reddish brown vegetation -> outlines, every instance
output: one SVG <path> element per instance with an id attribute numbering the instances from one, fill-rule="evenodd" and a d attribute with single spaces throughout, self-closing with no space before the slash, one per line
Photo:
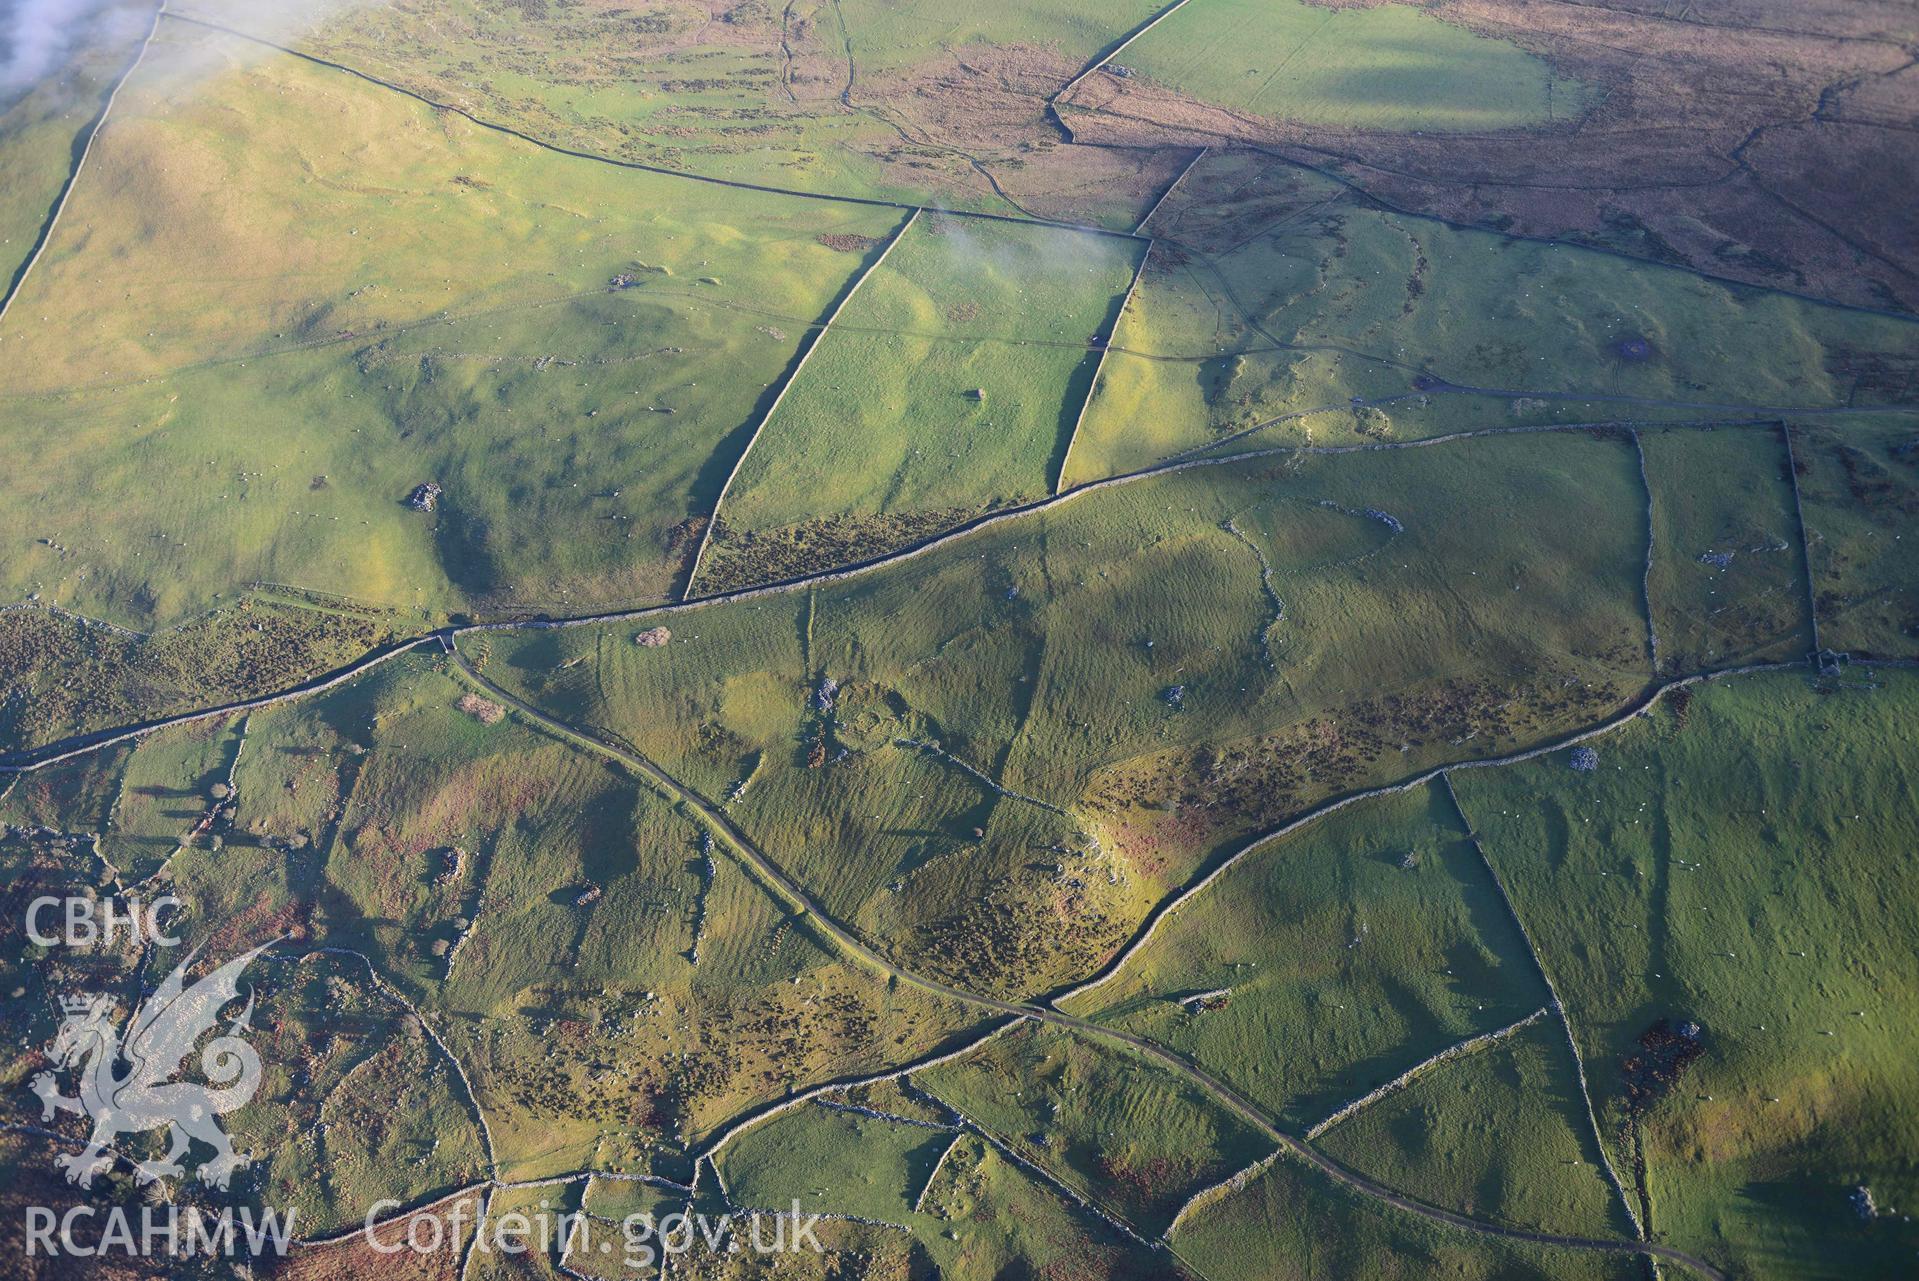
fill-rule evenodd
<path id="1" fill-rule="evenodd" d="M 1638 1050 L 1623 1057 L 1621 1067 L 1629 1112 L 1642 1113 L 1673 1090 L 1691 1065 L 1706 1053 L 1696 1025 L 1681 1023 L 1677 1029 L 1669 1020 L 1661 1018 L 1637 1038 Z"/>
<path id="2" fill-rule="evenodd" d="M 881 242 L 872 237 L 850 234 L 821 234 L 815 238 L 819 244 L 838 252 L 864 254 L 875 248 Z"/>
<path id="3" fill-rule="evenodd" d="M 1865 5 L 1809 16 L 1798 5 L 1755 16 L 1750 4 L 1689 5 L 1687 18 L 1561 0 L 1438 0 L 1427 12 L 1468 29 L 1517 44 L 1599 91 L 1597 107 L 1581 120 L 1476 134 L 1406 133 L 1341 129 L 1268 119 L 1199 103 L 1140 77 L 1092 76 L 1074 93 L 1066 117 L 1078 140 L 1118 147 L 1251 144 L 1333 174 L 1394 207 L 1524 235 L 1568 240 L 1689 267 L 1717 276 L 1864 305 L 1919 310 L 1919 243 L 1899 188 L 1919 161 L 1919 136 L 1899 125 L 1919 110 L 1919 83 L 1900 39 L 1911 23 L 1887 6 Z"/>

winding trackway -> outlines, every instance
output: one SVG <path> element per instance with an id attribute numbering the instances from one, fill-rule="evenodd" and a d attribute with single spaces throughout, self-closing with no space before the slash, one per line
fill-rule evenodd
<path id="1" fill-rule="evenodd" d="M 0 754 L 0 775 L 32 772 L 152 733 L 234 713 L 252 711 L 332 689 L 414 649 L 436 642 L 448 649 L 456 636 L 493 632 L 566 629 L 665 617 L 703 608 L 788 593 L 858 577 L 914 559 L 998 525 L 1050 509 L 1102 491 L 1185 471 L 1275 457 L 1326 456 L 1427 448 L 1502 436 L 1585 431 L 1628 424 L 1610 421 L 1485 428 L 1405 441 L 1334 446 L 1279 446 L 1206 457 L 1179 457 L 992 512 L 890 553 L 811 574 L 689 599 L 554 618 L 541 616 L 442 628 L 387 644 L 345 666 L 277 691 L 250 698 L 71 736 L 35 747 Z M 1773 418 L 1746 420 L 1711 419 L 1658 424 L 1668 428 L 1752 428 L 1777 425 Z"/>
<path id="2" fill-rule="evenodd" d="M 437 632 L 396 642 L 368 653 L 347 666 L 275 692 L 248 699 L 75 736 L 30 751 L 13 753 L 0 762 L 0 774 L 18 774 L 32 772 L 169 728 L 273 706 L 336 688 L 402 655 L 441 637 Z"/>
<path id="3" fill-rule="evenodd" d="M 1203 457 L 1174 456 L 1163 462 L 997 510 L 890 553 L 811 574 L 684 600 L 558 617 L 538 616 L 444 628 L 390 643 L 341 668 L 275 692 L 177 714 L 71 736 L 35 747 L 0 754 L 0 775 L 31 772 L 166 729 L 234 713 L 256 710 L 334 688 L 407 652 L 433 642 L 449 648 L 456 636 L 494 632 L 566 629 L 666 617 L 703 608 L 788 593 L 862 576 L 914 559 L 998 525 L 1050 509 L 1102 491 L 1189 470 L 1277 457 L 1328 456 L 1440 447 L 1460 442 L 1506 436 L 1574 432 L 1634 425 L 1620 420 L 1484 428 L 1404 441 L 1330 446 L 1278 446 Z M 1777 420 L 1768 418 L 1730 420 L 1721 418 L 1655 424 L 1670 429 L 1776 428 Z M 1297 413 L 1332 412 L 1345 404 Z M 1261 425 L 1266 426 L 1299 415 L 1290 414 Z"/>
<path id="4" fill-rule="evenodd" d="M 547 714 L 482 676 L 455 648 L 453 660 L 474 683 L 552 735 L 608 758 L 650 781 L 663 794 L 697 814 L 768 886 L 851 956 L 889 978 L 945 999 L 997 1014 L 1031 1019 L 1062 1027 L 1092 1039 L 1118 1043 L 1195 1084 L 1243 1122 L 1345 1187 L 1420 1217 L 1470 1231 L 1543 1245 L 1630 1255 L 1650 1255 L 1683 1264 L 1716 1281 L 1725 1275 L 1701 1259 L 1671 1247 L 1644 1242 L 1604 1240 L 1508 1228 L 1423 1203 L 1347 1168 L 1276 1125 L 1259 1106 L 1225 1082 L 1154 1042 L 1040 1005 L 1005 1000 L 972 992 L 900 967 L 822 909 L 814 899 L 713 804 L 637 752 Z M 1657 690 L 1644 705 L 1649 708 L 1663 691 L 1706 678 L 1690 678 Z M 1513 755 L 1516 761 L 1557 749 L 1556 745 Z M 1413 785 L 1404 784 L 1360 795 L 1378 795 Z"/>
<path id="5" fill-rule="evenodd" d="M 1222 465 L 1251 458 L 1308 453 L 1339 454 L 1426 447 L 1490 436 L 1590 429 L 1607 423 L 1498 428 L 1391 444 L 1259 450 L 1220 458 L 1169 462 L 1083 487 L 993 516 L 895 555 L 802 579 L 682 603 L 571 619 L 489 624 L 438 631 L 396 643 L 337 672 L 275 694 L 54 744 L 0 768 L 15 773 L 34 770 L 169 726 L 267 706 L 336 687 L 393 658 L 436 640 L 478 684 L 553 734 L 618 761 L 700 815 L 765 882 L 852 956 L 882 973 L 949 1000 L 1002 1015 L 1051 1023 L 1091 1038 L 1124 1045 L 1190 1081 L 1273 1142 L 1355 1192 L 1431 1220 L 1468 1230 L 1537 1244 L 1671 1259 L 1716 1280 L 1723 1275 L 1704 1261 L 1668 1246 L 1628 1241 L 1608 1241 L 1507 1228 L 1419 1202 L 1348 1169 L 1278 1127 L 1252 1102 L 1228 1085 L 1159 1045 L 1050 1008 L 987 997 L 899 968 L 835 920 L 709 802 L 636 753 L 555 719 L 475 673 L 456 649 L 455 637 L 465 633 L 588 625 L 650 616 L 801 588 L 862 573 L 918 555 L 991 524 L 1063 502 L 1098 489 L 1198 466 Z M 1650 709 L 1666 692 L 1704 681 L 1760 671 L 1798 670 L 1799 664 L 1771 664 L 1682 678 L 1652 689 L 1640 704 L 1610 721 L 1567 738 L 1504 757 L 1440 767 L 1410 780 L 1331 801 L 1248 843 L 1151 913 L 1134 939 L 1100 973 L 1051 999 L 1062 999 L 1104 984 L 1150 938 L 1165 918 L 1254 851 L 1327 814 L 1368 797 L 1407 790 L 1455 768 L 1484 768 L 1522 761 L 1607 732 Z M 740 1118 L 719 1141 L 784 1107 L 782 1101 L 756 1115 Z"/>
<path id="6" fill-rule="evenodd" d="M 1063 1013 L 1049 1005 L 1030 1005 L 977 994 L 899 967 L 836 920 L 710 803 L 641 755 L 559 720 L 484 679 L 457 650 L 454 637 L 466 632 L 608 623 L 782 591 L 843 578 L 920 555 L 952 540 L 1098 489 L 1183 469 L 1282 454 L 1363 452 L 1370 449 L 1422 447 L 1477 437 L 1533 431 L 1579 430 L 1603 424 L 1557 424 L 1540 427 L 1494 429 L 1385 445 L 1298 449 L 1287 447 L 1190 460 L 1181 457 L 990 515 L 898 553 L 803 578 L 668 605 L 576 617 L 446 629 L 394 644 L 333 673 L 274 694 L 63 741 L 16 757 L 0 768 L 15 773 L 37 769 L 170 726 L 261 708 L 331 689 L 429 641 L 438 640 L 468 677 L 548 732 L 612 758 L 699 815 L 765 882 L 846 952 L 884 975 L 949 1000 L 1009 1017 L 1047 1022 L 1096 1040 L 1119 1043 L 1195 1084 L 1247 1124 L 1346 1188 L 1418 1216 L 1470 1231 L 1536 1244 L 1669 1259 L 1717 1280 L 1724 1275 L 1702 1260 L 1666 1245 L 1603 1240 L 1507 1228 L 1419 1202 L 1346 1168 L 1275 1125 L 1253 1101 L 1180 1056 L 1145 1039 Z M 1252 851 L 1334 810 L 1365 798 L 1417 787 L 1449 770 L 1515 763 L 1611 730 L 1648 710 L 1669 690 L 1721 676 L 1799 666 L 1776 664 L 1685 678 L 1652 689 L 1643 702 L 1618 718 L 1568 739 L 1505 757 L 1445 767 L 1405 782 L 1340 798 L 1243 847 L 1150 916 L 1139 934 L 1103 971 L 1059 997 L 1086 992 L 1106 981 L 1148 940 L 1164 918 Z M 489 121 L 352 68 L 275 44 L 284 53 L 360 78 L 546 150 L 582 159 L 727 186 L 805 198 L 909 208 L 892 202 L 826 195 L 730 181 L 568 149 Z M 1835 413 L 1855 410 L 1702 405 L 1575 393 L 1522 393 L 1440 383 L 1430 393 L 1571 400 L 1742 413 Z M 139 54 L 115 86 L 36 247 L 0 308 L 2 317 L 49 238 L 116 94 L 139 61 Z M 169 13 L 164 2 L 155 9 L 154 30 L 165 16 L 219 30 L 262 44 L 272 43 L 201 19 Z M 1032 221 L 1108 235 L 1126 236 L 1104 228 L 975 214 L 1005 221 Z M 1047 104 L 1057 120 L 1056 102 L 1111 54 L 1094 63 Z M 1180 0 L 1127 39 L 1131 41 L 1185 3 Z M 490 1133 L 468 1086 L 491 1161 Z M 441 1046 L 465 1082 L 457 1057 Z M 480 1187 L 507 1186 L 492 1178 Z"/>

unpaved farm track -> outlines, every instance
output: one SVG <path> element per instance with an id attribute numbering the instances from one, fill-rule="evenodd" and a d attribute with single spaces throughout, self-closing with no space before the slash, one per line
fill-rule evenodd
<path id="1" fill-rule="evenodd" d="M 25 773 L 169 726 L 277 704 L 337 687 L 383 663 L 429 643 L 439 643 L 466 676 L 535 726 L 558 738 L 606 757 L 639 775 L 699 817 L 749 869 L 853 958 L 895 980 L 1001 1018 L 981 1039 L 938 1054 L 940 1061 L 967 1052 L 985 1039 L 1029 1019 L 1065 1028 L 1091 1040 L 1123 1045 L 1193 1084 L 1268 1139 L 1354 1193 L 1423 1218 L 1464 1230 L 1538 1245 L 1668 1260 L 1717 1281 L 1726 1275 L 1700 1257 L 1654 1242 L 1589 1238 L 1515 1228 L 1432 1206 L 1351 1170 L 1280 1127 L 1258 1105 L 1218 1078 L 1152 1041 L 1064 1013 L 1050 1004 L 1001 1000 L 924 976 L 895 963 L 821 909 L 809 893 L 708 801 L 632 749 L 550 715 L 485 679 L 457 649 L 457 635 L 479 632 L 578 625 L 674 612 L 867 572 L 871 565 L 814 576 L 808 580 L 619 615 L 444 629 L 396 643 L 332 674 L 276 694 L 86 736 L 84 740 L 51 745 L 0 768 Z M 1153 910 L 1132 940 L 1099 972 L 1072 988 L 1054 993 L 1049 1002 L 1093 989 L 1108 981 L 1153 935 L 1165 918 L 1220 878 L 1230 867 L 1276 840 L 1351 804 L 1424 785 L 1454 769 L 1494 767 L 1531 759 L 1611 731 L 1651 710 L 1665 694 L 1706 681 L 1803 669 L 1802 664 L 1776 663 L 1683 677 L 1652 687 L 1636 705 L 1600 725 L 1506 756 L 1439 767 L 1401 782 L 1333 799 L 1248 842 Z M 1046 507 L 1097 488 L 1164 472 L 1295 452 L 1287 449 L 1166 464 L 1035 503 Z M 1316 452 L 1339 453 L 1432 446 L 1489 435 L 1588 429 L 1584 426 L 1561 425 L 1540 428 L 1503 428 L 1399 445 L 1338 447 Z M 756 1108 L 719 1130 L 713 1149 L 742 1130 L 786 1109 L 794 1099 Z M 879 562 L 886 565 L 970 532 L 952 533 Z M 884 1074 L 901 1076 L 929 1065 L 929 1059 Z M 813 1087 L 808 1097 L 849 1083 L 844 1081 Z M 1919 664 L 1892 661 L 1870 665 L 1909 668 Z M 475 1188 L 511 1187 L 495 1179 Z"/>
<path id="2" fill-rule="evenodd" d="M 37 746 L 0 753 L 0 775 L 32 772 L 155 732 L 237 712 L 253 711 L 332 689 L 413 649 L 436 642 L 449 650 L 456 636 L 493 632 L 566 629 L 661 618 L 698 609 L 789 593 L 858 577 L 920 557 L 1003 523 L 1040 513 L 1098 492 L 1188 470 L 1294 456 L 1328 456 L 1441 447 L 1467 441 L 1502 436 L 1580 432 L 1634 425 L 1621 419 L 1589 422 L 1495 427 L 1405 441 L 1325 446 L 1278 446 L 1229 454 L 1192 457 L 1180 454 L 1151 466 L 1094 481 L 1021 504 L 1003 508 L 881 556 L 801 576 L 673 602 L 663 602 L 564 616 L 541 615 L 446 627 L 393 642 L 335 670 L 273 693 L 75 735 Z M 1744 419 L 1715 418 L 1647 423 L 1668 429 L 1777 428 L 1776 417 Z M 1342 404 L 1293 412 L 1203 447 L 1210 450 L 1292 417 L 1347 407 Z"/>
<path id="3" fill-rule="evenodd" d="M 1062 1027 L 1095 1041 L 1122 1044 L 1195 1085 L 1239 1119 L 1347 1189 L 1409 1213 L 1472 1232 L 1536 1244 L 1625 1255 L 1648 1255 L 1682 1264 L 1715 1281 L 1724 1281 L 1724 1274 L 1704 1260 L 1672 1247 L 1641 1241 L 1607 1240 L 1533 1231 L 1492 1223 L 1422 1202 L 1348 1168 L 1277 1125 L 1257 1104 L 1217 1077 L 1170 1050 L 1144 1038 L 1070 1015 L 1049 1005 L 1010 1001 L 976 993 L 900 966 L 825 911 L 815 899 L 712 803 L 635 750 L 544 712 L 483 677 L 456 648 L 453 661 L 489 696 L 504 702 L 532 724 L 565 741 L 616 761 L 698 816 L 772 890 L 848 954 L 889 979 L 992 1014 L 1034 1020 Z M 1414 780 L 1353 795 L 1315 810 L 1289 826 L 1289 830 L 1363 798 L 1407 790 L 1445 772 L 1438 770 Z M 1694 676 L 1659 688 L 1627 717 L 1608 724 L 1608 729 L 1649 709 L 1664 692 L 1711 678 Z M 1559 748 L 1557 743 L 1477 764 L 1486 766 L 1528 759 Z"/>
<path id="4" fill-rule="evenodd" d="M 406 653 L 437 643 L 466 677 L 541 731 L 619 763 L 698 817 L 749 870 L 850 957 L 892 979 L 995 1017 L 984 1035 L 862 1081 L 899 1077 L 964 1053 L 1028 1020 L 1058 1026 L 1094 1042 L 1125 1047 L 1192 1084 L 1267 1139 L 1355 1195 L 1464 1231 L 1537 1245 L 1669 1261 L 1716 1281 L 1726 1275 L 1702 1258 L 1660 1243 L 1545 1233 L 1493 1223 L 1422 1202 L 1346 1167 L 1280 1126 L 1258 1104 L 1183 1056 L 1146 1039 L 1063 1012 L 1055 1002 L 1106 983 L 1147 943 L 1164 920 L 1239 862 L 1282 837 L 1351 804 L 1426 785 L 1455 769 L 1514 764 L 1611 731 L 1651 710 L 1666 694 L 1708 680 L 1803 669 L 1801 664 L 1769 664 L 1683 677 L 1649 687 L 1637 703 L 1603 723 L 1505 757 L 1442 766 L 1391 785 L 1337 797 L 1244 844 L 1156 906 L 1113 960 L 1088 978 L 1039 1002 L 1010 1001 L 978 993 L 906 969 L 824 911 L 809 892 L 710 802 L 626 744 L 554 717 L 489 681 L 457 649 L 459 636 L 496 631 L 603 625 L 810 588 L 913 559 L 985 529 L 1107 488 L 1178 471 L 1274 457 L 1428 447 L 1498 435 L 1585 430 L 1616 422 L 1485 429 L 1414 441 L 1322 448 L 1281 447 L 1205 457 L 1178 457 L 999 511 L 885 556 L 794 579 L 666 604 L 553 619 L 523 619 L 440 629 L 390 644 L 335 671 L 271 694 L 81 735 L 0 757 L 0 775 L 28 773 L 175 726 L 269 707 L 334 689 Z M 171 11 L 161 0 L 146 39 L 108 95 L 34 246 L 0 302 L 1 320 L 48 243 L 115 99 L 167 18 L 222 32 L 367 82 L 553 154 L 724 187 L 818 201 L 912 210 L 915 206 L 894 201 L 802 191 L 710 176 L 563 147 L 366 72 L 201 18 Z M 1705 405 L 1570 392 L 1519 392 L 1440 383 L 1426 385 L 1424 394 L 1559 399 L 1733 414 L 1913 413 L 1914 409 Z M 851 1083 L 843 1078 L 750 1110 L 720 1128 L 697 1155 L 708 1159 L 735 1135 L 799 1103 Z M 1056 103 L 1122 50 L 1187 2 L 1177 0 L 1092 61 L 1047 102 L 1048 117 L 1073 141 Z M 1058 227 L 1150 243 L 1143 230 L 1132 233 L 1062 221 L 988 213 L 954 215 Z M 477 1118 L 490 1167 L 495 1158 L 488 1124 L 459 1060 L 434 1036 L 463 1084 Z M 526 1185 L 502 1181 L 495 1166 L 487 1179 L 450 1196 Z M 377 984 L 386 985 L 367 956 L 342 949 L 321 949 L 365 961 Z M 595 1173 L 581 1170 L 542 1183 L 577 1182 Z M 1747 418 L 1740 426 L 1774 426 L 1772 418 Z M 1729 425 L 1721 420 L 1667 426 Z M 1215 451 L 1237 436 L 1202 446 Z"/>

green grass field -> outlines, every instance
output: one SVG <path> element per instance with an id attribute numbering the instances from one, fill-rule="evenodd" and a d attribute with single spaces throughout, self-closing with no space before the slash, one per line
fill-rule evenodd
<path id="1" fill-rule="evenodd" d="M 210 360 L 261 356 L 326 340 L 600 292 L 617 273 L 719 306 L 742 303 L 812 319 L 853 271 L 854 260 L 816 242 L 817 234 L 875 232 L 896 220 L 886 210 L 732 190 L 556 154 L 439 112 L 339 71 L 284 59 L 262 65 L 246 42 L 193 27 L 168 24 L 125 91 L 89 162 L 102 172 L 78 192 L 17 313 L 6 346 L 25 363 L 9 368 L 9 390 L 57 390 L 154 376 Z M 51 308 L 78 309 L 113 288 L 115 307 L 60 339 Z M 701 282 L 731 276 L 736 291 Z"/>
<path id="2" fill-rule="evenodd" d="M 740 1206 L 787 1209 L 796 1197 L 805 1211 L 849 1215 L 889 1223 L 904 1223 L 913 1213 L 917 1193 L 927 1183 L 955 1135 L 949 1131 L 900 1124 L 811 1103 L 743 1135 L 726 1149 L 720 1163 L 730 1197 Z"/>
<path id="3" fill-rule="evenodd" d="M 859 285 L 745 455 L 721 506 L 718 528 L 695 586 L 703 591 L 783 578 L 876 554 L 980 513 L 1050 493 L 1099 358 L 1091 348 L 1108 334 L 1143 247 L 1125 238 L 929 214 L 913 220 L 884 259 Z"/>
<path id="4" fill-rule="evenodd" d="M 1895 889 L 1914 843 L 1909 809 L 1882 800 L 1913 794 L 1912 710 L 1919 687 L 1905 672 L 1876 671 L 1831 683 L 1785 673 L 1711 685 L 1598 744 L 1598 769 L 1575 773 L 1562 753 L 1507 770 L 1457 772 L 1458 793 L 1568 1005 L 1615 1166 L 1644 1197 L 1655 1233 L 1742 1275 L 1773 1277 L 1894 1275 L 1919 1244 L 1913 1228 L 1895 1215 L 1862 1223 L 1846 1201 L 1854 1186 L 1868 1185 L 1881 1206 L 1910 1204 L 1915 1194 L 1912 1026 L 1914 904 Z M 1659 1020 L 1699 1024 L 1703 1052 L 1692 1065 L 1649 1078 L 1665 1059 L 1641 1042 Z M 1627 1084 L 1645 1082 L 1637 1106 L 1627 1107 Z"/>
<path id="5" fill-rule="evenodd" d="M 134 879 L 150 874 L 193 837 L 194 833 L 220 801 L 217 792 L 235 768 L 245 732 L 240 717 L 224 717 L 164 731 L 139 741 L 118 781 L 118 793 L 101 848 L 107 860 Z"/>
<path id="6" fill-rule="evenodd" d="M 1777 426 L 1711 430 L 1643 430 L 1639 433 L 1652 495 L 1654 547 L 1648 586 L 1661 645 L 1661 673 L 1678 674 L 1801 657 L 1812 649 L 1803 552 L 1783 439 Z"/>
<path id="7" fill-rule="evenodd" d="M 1912 515 L 1919 510 L 1919 424 L 1911 420 L 1851 420 L 1840 418 L 1791 427 L 1823 646 L 1843 651 L 1894 658 L 1919 657 L 1919 575 L 1915 575 L 1913 554 L 1902 542 Z"/>
<path id="8" fill-rule="evenodd" d="M 1224 1179 L 1270 1153 L 1271 1142 L 1190 1085 L 1157 1068 L 1135 1052 L 1084 1040 L 1073 1033 L 1028 1025 L 1001 1036 L 968 1057 L 916 1074 L 913 1081 L 1027 1159 L 1119 1218 L 1148 1240 L 1162 1235 L 1191 1195 Z"/>
<path id="9" fill-rule="evenodd" d="M 54 205 L 72 173 L 75 160 L 112 87 L 146 33 L 151 9 L 135 0 L 102 5 L 96 13 L 77 15 L 71 25 L 85 37 L 58 59 L 43 78 L 15 93 L 11 85 L 0 96 L 0 157 L 4 157 L 9 180 L 0 188 L 0 292 L 11 288 L 41 235 Z"/>
<path id="10" fill-rule="evenodd" d="M 1426 787 L 1345 810 L 1256 852 L 1171 916 L 1109 982 L 1068 999 L 1065 1008 L 1164 1044 L 1225 1080 L 1301 1131 L 1453 1043 L 1509 1024 L 1541 1007 L 1547 996 L 1442 793 Z"/>
<path id="11" fill-rule="evenodd" d="M 1284 1157 L 1263 1168 L 1241 1188 L 1228 1190 L 1195 1209 L 1172 1237 L 1172 1248 L 1205 1276 L 1221 1281 L 1302 1281 L 1332 1276 L 1363 1276 L 1398 1281 L 1439 1276 L 1480 1281 L 1623 1281 L 1644 1276 L 1644 1264 L 1632 1258 L 1538 1247 L 1457 1232 L 1328 1188 L 1294 1158 Z"/>
<path id="12" fill-rule="evenodd" d="M 596 1176 L 589 1179 L 582 1193 L 582 1206 L 585 1211 L 600 1218 L 619 1221 L 633 1215 L 653 1214 L 657 1217 L 683 1209 L 687 1203 L 687 1196 L 683 1191 L 657 1183 L 642 1181 L 636 1178 L 613 1178 Z"/>
<path id="13" fill-rule="evenodd" d="M 1518 1227 L 1595 1238 L 1615 1237 L 1631 1231 L 1615 1192 L 1603 1173 L 1564 1033 L 1550 1016 L 1487 1048 L 1438 1066 L 1324 1133 L 1315 1144 L 1348 1166 L 1425 1202 Z"/>
<path id="14" fill-rule="evenodd" d="M 1492 130 L 1576 119 L 1595 98 L 1584 86 L 1558 75 L 1549 63 L 1503 41 L 1480 36 L 1407 4 L 1331 7 L 1294 0 L 1193 0 L 1125 49 L 1119 61 L 1154 84 L 1206 104 L 1268 118 L 1360 129 L 1450 131 Z"/>

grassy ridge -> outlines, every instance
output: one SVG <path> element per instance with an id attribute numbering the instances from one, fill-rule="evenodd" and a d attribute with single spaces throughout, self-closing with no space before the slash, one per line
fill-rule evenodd
<path id="1" fill-rule="evenodd" d="M 725 472 L 713 459 L 738 447 L 812 324 L 861 262 L 819 237 L 876 235 L 895 221 L 892 211 L 747 194 L 552 155 L 331 71 L 291 61 L 247 62 L 238 42 L 174 24 L 129 86 L 63 226 L 0 337 L 10 414 L 24 448 L 0 538 L 24 550 L 0 566 L 0 585 L 87 612 L 142 625 L 201 613 L 215 595 L 259 578 L 439 614 L 470 604 L 557 607 L 662 596 L 677 586 Z M 445 490 L 432 513 L 411 510 L 404 500 L 427 481 Z"/>
<path id="2" fill-rule="evenodd" d="M 318 340 L 604 289 L 616 273 L 695 290 L 701 277 L 733 278 L 738 293 L 705 286 L 725 300 L 813 317 L 855 264 L 815 240 L 818 234 L 869 230 L 891 224 L 889 212 L 744 192 L 554 155 L 330 69 L 284 58 L 261 62 L 253 45 L 200 28 L 169 24 L 125 90 L 90 162 L 101 170 L 75 194 L 64 234 L 56 237 L 20 306 L 46 322 L 9 327 L 9 390 L 50 390 L 151 376 L 211 358 L 260 355 Z M 84 306 L 96 320 L 57 326 Z M 102 288 L 114 290 L 110 313 L 97 308 Z"/>

